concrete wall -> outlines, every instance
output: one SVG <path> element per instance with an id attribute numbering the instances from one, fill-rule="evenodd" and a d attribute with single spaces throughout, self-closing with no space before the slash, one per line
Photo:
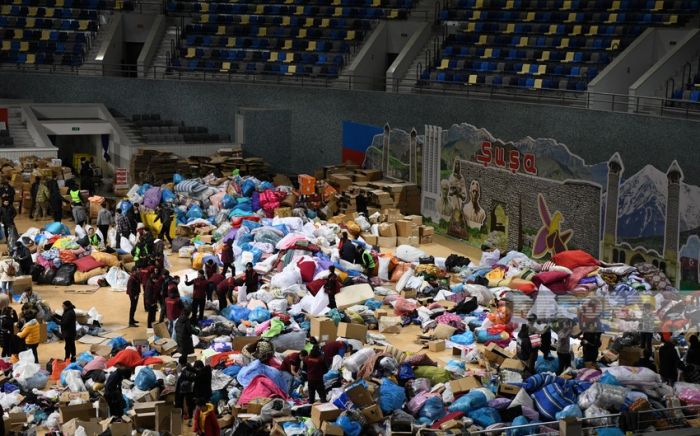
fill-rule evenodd
<path id="1" fill-rule="evenodd" d="M 139 77 L 143 77 L 147 74 L 146 71 L 151 64 L 159 47 L 160 42 L 167 28 L 167 19 L 165 15 L 158 15 L 154 20 L 137 61 Z"/>
<path id="2" fill-rule="evenodd" d="M 615 151 L 619 151 L 628 173 L 634 174 L 648 164 L 667 169 L 675 158 L 682 162 L 686 183 L 700 184 L 700 160 L 687 158 L 697 154 L 695 143 L 688 139 L 700 137 L 700 123 L 638 115 L 519 103 L 463 99 L 441 96 L 413 95 L 276 86 L 167 81 L 10 73 L 0 73 L 0 98 L 30 98 L 40 102 L 100 102 L 125 114 L 142 113 L 160 113 L 164 119 L 181 119 L 192 125 L 204 125 L 215 131 L 230 133 L 234 138 L 234 121 L 237 108 L 248 107 L 272 108 L 289 111 L 291 136 L 281 150 L 247 150 L 271 162 L 279 151 L 291 156 L 282 169 L 291 172 L 309 172 L 321 166 L 339 163 L 342 153 L 342 121 L 346 120 L 378 126 L 388 121 L 393 127 L 409 131 L 414 126 L 421 135 L 425 124 L 439 125 L 446 128 L 456 123 L 466 122 L 486 129 L 504 141 L 520 140 L 525 136 L 556 139 L 591 164 L 606 161 Z M 260 125 L 247 125 L 246 130 L 255 129 L 289 135 L 286 126 L 278 127 L 267 122 Z"/>
<path id="3" fill-rule="evenodd" d="M 117 14 L 114 19 L 104 40 L 96 58 L 96 62 L 101 62 L 103 65 L 103 76 L 118 77 L 122 75 L 120 68 L 123 58 L 124 38 L 124 33 L 122 25 L 124 14 Z"/>
<path id="4" fill-rule="evenodd" d="M 387 44 L 388 24 L 382 21 L 375 29 L 350 66 L 344 73 L 351 76 L 352 83 L 351 88 L 357 90 L 381 90 L 384 86 L 384 82 L 372 79 L 376 78 L 383 77 L 387 68 L 386 62 Z"/>
<path id="5" fill-rule="evenodd" d="M 243 141 L 242 147 L 245 156 L 268 156 L 267 161 L 273 170 L 282 170 L 288 167 L 288 162 L 293 158 L 290 145 L 292 138 L 292 113 L 288 110 L 253 108 L 237 108 L 236 113 L 244 118 Z M 259 126 L 269 126 L 272 128 L 264 129 Z M 321 155 L 327 151 L 320 150 Z"/>
<path id="6" fill-rule="evenodd" d="M 123 36 L 124 43 L 145 43 L 149 34 L 151 28 L 157 15 L 133 14 L 123 14 L 122 23 L 124 38 Z"/>
<path id="7" fill-rule="evenodd" d="M 431 23 L 419 23 L 419 27 L 413 30 L 409 39 L 399 53 L 397 57 L 389 67 L 386 73 L 387 80 L 386 83 L 386 92 L 398 92 L 398 85 L 400 80 L 405 76 L 408 69 L 431 35 Z"/>

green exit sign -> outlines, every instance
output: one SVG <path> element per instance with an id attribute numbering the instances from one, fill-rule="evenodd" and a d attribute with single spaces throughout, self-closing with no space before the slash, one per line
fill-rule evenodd
<path id="1" fill-rule="evenodd" d="M 79 131 L 80 129 L 80 127 L 72 127 L 72 131 Z"/>

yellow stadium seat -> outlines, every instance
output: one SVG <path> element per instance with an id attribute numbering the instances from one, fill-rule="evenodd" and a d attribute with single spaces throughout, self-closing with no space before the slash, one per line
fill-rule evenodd
<path id="1" fill-rule="evenodd" d="M 322 19 L 320 27 L 322 28 L 326 28 L 330 26 L 330 19 L 326 18 Z"/>
<path id="2" fill-rule="evenodd" d="M 18 39 L 19 40 L 23 39 L 23 30 L 21 29 L 15 29 L 14 36 L 13 40 L 14 39 Z"/>
<path id="3" fill-rule="evenodd" d="M 620 45 L 620 40 L 612 40 L 610 45 L 606 50 L 610 51 L 612 50 L 619 49 L 621 44 Z"/>
<path id="4" fill-rule="evenodd" d="M 469 78 L 469 84 L 477 84 L 477 75 L 470 75 Z"/>
<path id="5" fill-rule="evenodd" d="M 678 16 L 676 15 L 671 15 L 668 20 L 669 21 L 664 22 L 664 24 L 669 25 L 678 23 Z"/>
<path id="6" fill-rule="evenodd" d="M 56 7 L 63 7 L 64 5 L 64 0 L 56 0 Z"/>
<path id="7" fill-rule="evenodd" d="M 262 27 L 258 29 L 260 30 L 259 31 L 257 36 L 262 37 L 266 36 L 267 34 L 267 29 L 266 27 Z"/>
<path id="8" fill-rule="evenodd" d="M 202 14 L 201 16 L 200 14 L 200 19 L 199 23 L 208 23 L 209 21 L 209 14 Z"/>
<path id="9" fill-rule="evenodd" d="M 580 25 L 575 25 L 571 33 L 569 34 L 572 36 L 576 36 L 581 34 L 582 30 L 582 26 Z"/>
<path id="10" fill-rule="evenodd" d="M 443 70 L 448 68 L 449 66 L 449 59 L 442 59 L 441 62 L 440 66 L 438 68 L 439 70 Z"/>
<path id="11" fill-rule="evenodd" d="M 27 18 L 26 23 L 26 28 L 34 28 L 35 26 L 35 18 Z"/>
<path id="12" fill-rule="evenodd" d="M 36 59 L 35 56 L 37 55 L 33 54 L 27 54 L 26 64 L 34 64 Z"/>
<path id="13" fill-rule="evenodd" d="M 562 7 L 559 9 L 562 10 L 570 10 L 572 5 L 572 2 L 567 0 L 568 1 L 564 1 Z"/>
<path id="14" fill-rule="evenodd" d="M 41 42 L 42 41 L 47 41 L 50 39 L 50 35 L 51 31 L 47 30 L 42 30 Z"/>
<path id="15" fill-rule="evenodd" d="M 381 5 L 381 0 L 373 0 L 372 6 L 375 7 L 380 7 Z"/>
<path id="16" fill-rule="evenodd" d="M 536 13 L 534 12 L 528 12 L 526 17 L 524 21 L 525 22 L 531 22 L 535 20 L 536 18 Z"/>
<path id="17" fill-rule="evenodd" d="M 341 0 L 334 0 L 332 4 L 330 5 L 334 6 L 338 6 L 341 5 Z"/>
<path id="18" fill-rule="evenodd" d="M 355 31 L 353 30 L 349 31 L 348 30 L 345 40 L 347 41 L 354 40 L 355 38 Z"/>
<path id="19" fill-rule="evenodd" d="M 86 21 L 81 21 L 79 25 L 79 30 L 87 30 L 88 28 L 88 24 L 90 24 Z"/>
<path id="20" fill-rule="evenodd" d="M 37 12 L 38 8 L 36 7 L 29 7 L 28 10 L 28 16 L 29 16 L 33 17 L 37 15 Z"/>
<path id="21" fill-rule="evenodd" d="M 22 0 L 14 0 L 13 3 L 15 5 L 20 5 L 22 4 Z"/>
<path id="22" fill-rule="evenodd" d="M 265 6 L 266 5 L 260 4 L 258 5 L 257 5 L 255 13 L 259 15 L 260 15 L 264 14 L 264 10 Z"/>
<path id="23" fill-rule="evenodd" d="M 480 57 L 483 59 L 486 59 L 492 57 L 492 50 L 491 48 L 487 48 L 486 50 L 485 48 L 484 55 Z"/>
<path id="24" fill-rule="evenodd" d="M 20 50 L 21 52 L 25 52 L 29 50 L 29 42 L 25 41 L 21 41 L 23 42 L 20 42 Z"/>
<path id="25" fill-rule="evenodd" d="M 587 34 L 586 32 L 586 36 L 593 36 L 598 34 L 598 26 L 596 25 L 592 26 L 591 25 Z"/>
<path id="26" fill-rule="evenodd" d="M 2 41 L 2 50 L 10 50 L 11 46 L 11 42 L 9 41 Z"/>
<path id="27" fill-rule="evenodd" d="M 472 32 L 475 30 L 475 23 L 471 22 L 469 22 L 468 24 L 467 22 L 467 27 L 463 29 L 463 32 L 467 33 Z"/>
<path id="28" fill-rule="evenodd" d="M 296 70 L 297 66 L 295 65 L 290 65 L 286 74 L 287 75 L 292 75 L 296 73 Z"/>
<path id="29" fill-rule="evenodd" d="M 568 38 L 563 38 L 559 46 L 556 47 L 560 49 L 562 48 L 566 48 L 569 46 L 569 42 L 570 42 Z"/>
<path id="30" fill-rule="evenodd" d="M 514 5 L 514 1 L 512 0 L 508 0 L 503 8 L 504 10 L 508 10 L 513 9 Z"/>
<path id="31" fill-rule="evenodd" d="M 530 68 L 530 64 L 523 64 L 520 71 L 517 72 L 517 74 L 525 74 L 529 73 Z"/>
<path id="32" fill-rule="evenodd" d="M 507 27 L 504 33 L 513 33 L 515 30 L 515 23 L 509 23 L 508 22 Z"/>
<path id="33" fill-rule="evenodd" d="M 567 20 L 565 20 L 565 23 L 570 23 L 575 22 L 577 17 L 577 13 L 569 13 Z"/>
<path id="34" fill-rule="evenodd" d="M 289 26 L 291 21 L 289 16 L 285 16 L 282 18 L 282 22 L 281 25 L 284 26 Z"/>
<path id="35" fill-rule="evenodd" d="M 199 3 L 201 8 L 200 11 L 200 12 L 204 13 L 209 11 L 209 4 L 207 3 L 201 2 L 203 3 Z"/>
<path id="36" fill-rule="evenodd" d="M 283 45 L 283 50 L 288 50 L 292 48 L 293 44 L 292 40 L 286 40 L 285 43 L 284 47 Z"/>
<path id="37" fill-rule="evenodd" d="M 227 41 L 226 47 L 230 48 L 235 47 L 236 43 L 236 38 L 232 37 L 229 37 Z"/>
<path id="38" fill-rule="evenodd" d="M 221 36 L 226 34 L 226 26 L 218 26 L 218 29 L 216 35 Z"/>
<path id="39" fill-rule="evenodd" d="M 544 34 L 546 35 L 552 35 L 557 33 L 557 25 L 553 24 L 549 26 L 549 31 Z"/>
<path id="40" fill-rule="evenodd" d="M 45 18 L 50 18 L 54 17 L 56 8 L 46 8 Z"/>
<path id="41" fill-rule="evenodd" d="M 246 25 L 249 24 L 250 20 L 250 16 L 248 15 L 242 15 L 241 18 L 241 23 L 242 25 Z"/>
<path id="42" fill-rule="evenodd" d="M 315 42 L 317 41 L 309 41 L 308 46 L 306 50 L 307 51 L 312 51 L 316 50 L 317 43 Z"/>
<path id="43" fill-rule="evenodd" d="M 477 20 L 479 20 L 481 17 L 481 11 L 473 11 L 472 18 L 472 19 Z"/>
<path id="44" fill-rule="evenodd" d="M 304 27 L 313 27 L 314 25 L 314 19 L 312 18 L 308 18 L 305 20 Z"/>
<path id="45" fill-rule="evenodd" d="M 229 62 L 223 62 L 222 65 L 221 72 L 228 72 L 231 68 L 231 63 Z"/>
<path id="46" fill-rule="evenodd" d="M 653 9 L 650 11 L 655 12 L 663 10 L 664 6 L 664 1 L 657 1 L 656 0 L 654 9 Z"/>
<path id="47" fill-rule="evenodd" d="M 393 19 L 398 17 L 399 16 L 398 11 L 397 9 L 392 9 L 388 17 L 388 18 Z"/>
<path id="48" fill-rule="evenodd" d="M 561 61 L 563 62 L 572 62 L 574 59 L 574 53 L 572 52 L 567 52 L 566 56 L 564 60 Z"/>
<path id="49" fill-rule="evenodd" d="M 2 15 L 9 15 L 11 12 L 11 5 L 3 5 L 1 11 L 2 11 Z"/>
<path id="50" fill-rule="evenodd" d="M 194 58 L 196 53 L 196 49 L 194 48 L 188 48 L 186 58 Z"/>
<path id="51" fill-rule="evenodd" d="M 521 37 L 519 42 L 518 47 L 526 47 L 528 44 L 528 37 Z"/>
<path id="52" fill-rule="evenodd" d="M 302 39 L 306 38 L 307 34 L 307 29 L 300 29 L 298 34 L 297 37 L 298 38 Z"/>
<path id="53" fill-rule="evenodd" d="M 620 9 L 620 3 L 622 2 L 615 0 L 617 1 L 613 1 L 611 7 L 607 10 L 610 11 L 616 11 Z"/>
<path id="54" fill-rule="evenodd" d="M 545 65 L 539 65 L 538 68 L 538 73 L 537 71 L 536 75 L 544 75 L 546 74 L 547 66 Z"/>
<path id="55" fill-rule="evenodd" d="M 296 11 L 295 9 L 294 15 L 302 15 L 304 12 L 304 7 L 302 6 L 297 6 Z"/>
<path id="56" fill-rule="evenodd" d="M 480 35 L 479 38 L 479 42 L 476 43 L 476 45 L 483 45 L 487 43 L 488 39 L 487 35 Z"/>
<path id="57" fill-rule="evenodd" d="M 285 4 L 293 4 L 294 2 L 294 0 L 285 0 Z"/>
<path id="58" fill-rule="evenodd" d="M 269 62 L 274 62 L 278 60 L 278 53 L 276 52 L 271 52 L 271 53 L 270 57 Z"/>
<path id="59" fill-rule="evenodd" d="M 479 9 L 483 8 L 483 0 L 476 0 L 476 2 L 474 8 Z"/>
<path id="60" fill-rule="evenodd" d="M 616 13 L 611 13 L 607 21 L 604 22 L 607 24 L 617 23 L 618 16 Z"/>
<path id="61" fill-rule="evenodd" d="M 536 89 L 540 89 L 542 88 L 542 84 L 543 80 L 541 79 L 536 79 L 534 82 L 534 88 Z"/>
<path id="62" fill-rule="evenodd" d="M 539 60 L 540 61 L 545 61 L 549 60 L 550 54 L 550 52 L 548 51 L 544 51 L 541 56 Z"/>

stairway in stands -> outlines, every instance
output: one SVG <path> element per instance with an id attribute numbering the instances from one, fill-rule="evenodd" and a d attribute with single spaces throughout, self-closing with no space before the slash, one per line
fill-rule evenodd
<path id="1" fill-rule="evenodd" d="M 8 106 L 8 129 L 12 138 L 14 139 L 14 143 L 13 148 L 34 148 L 36 145 L 24 123 L 22 122 L 21 115 L 21 108 L 18 106 Z"/>

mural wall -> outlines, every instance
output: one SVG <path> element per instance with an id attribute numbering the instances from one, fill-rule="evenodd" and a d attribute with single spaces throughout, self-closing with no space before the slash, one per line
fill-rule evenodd
<path id="1" fill-rule="evenodd" d="M 684 290 L 700 290 L 700 187 L 683 183 L 683 171 L 676 161 L 666 170 L 649 165 L 634 174 L 626 174 L 619 154 L 589 164 L 554 139 L 525 137 L 516 142 L 503 142 L 486 130 L 464 123 L 444 129 L 438 126 L 424 126 L 423 132 L 415 132 L 417 174 L 422 190 L 422 210 L 425 218 L 432 220 L 437 232 L 463 240 L 471 245 L 496 247 L 503 250 L 517 249 L 537 259 L 547 259 L 557 252 L 568 249 L 582 249 L 607 262 L 648 263 L 664 271 L 674 286 Z M 411 132 L 385 126 L 383 131 L 373 136 L 364 163 L 367 168 L 382 168 L 384 150 L 389 149 L 389 175 L 407 181 L 411 160 Z"/>

